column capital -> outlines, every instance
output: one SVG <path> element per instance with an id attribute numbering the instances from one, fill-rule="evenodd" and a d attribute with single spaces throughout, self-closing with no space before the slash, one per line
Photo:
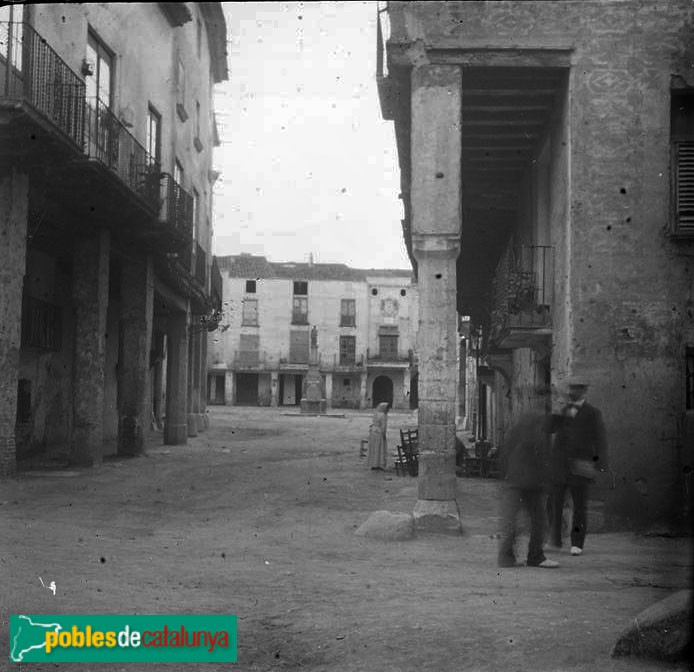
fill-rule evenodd
<path id="1" fill-rule="evenodd" d="M 450 87 L 450 94 L 458 93 L 457 92 L 461 84 L 462 71 L 460 65 L 452 64 L 437 64 L 423 63 L 420 65 L 415 65 L 411 71 L 411 81 L 412 89 L 423 87 Z"/>
<path id="2" fill-rule="evenodd" d="M 412 237 L 412 247 L 414 256 L 418 262 L 426 259 L 435 258 L 457 259 L 460 253 L 460 237 L 456 234 L 414 234 Z"/>

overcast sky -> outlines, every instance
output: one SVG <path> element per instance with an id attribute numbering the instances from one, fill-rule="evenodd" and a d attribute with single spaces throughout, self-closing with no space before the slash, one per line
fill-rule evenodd
<path id="1" fill-rule="evenodd" d="M 263 254 L 273 261 L 306 261 L 310 252 L 318 263 L 341 262 L 357 267 L 410 268 L 401 233 L 402 205 L 398 198 L 399 178 L 393 123 L 382 120 L 375 81 L 376 30 L 376 2 L 229 2 L 224 4 L 228 24 L 230 81 L 218 86 L 216 101 L 223 145 L 216 149 L 215 165 L 223 173 L 215 190 L 215 253 L 219 255 L 245 253 Z"/>

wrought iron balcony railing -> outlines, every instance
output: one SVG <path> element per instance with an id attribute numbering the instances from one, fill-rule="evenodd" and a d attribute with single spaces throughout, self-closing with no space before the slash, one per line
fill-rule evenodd
<path id="1" fill-rule="evenodd" d="M 553 287 L 554 267 L 553 248 L 548 246 L 521 246 L 507 249 L 497 267 L 494 283 L 494 304 L 492 309 L 491 330 L 491 339 L 497 341 L 505 336 L 506 332 L 513 329 L 534 330 L 551 328 L 551 308 L 553 301 Z"/>
<path id="2" fill-rule="evenodd" d="M 135 138 L 115 115 L 99 98 L 86 101 L 85 109 L 85 151 L 90 158 L 95 158 L 111 170 L 134 192 L 147 202 L 151 209 L 156 212 L 159 206 L 158 192 L 155 185 L 160 172 L 160 168 L 146 150 Z"/>
<path id="3" fill-rule="evenodd" d="M 183 241 L 192 239 L 194 206 L 193 198 L 169 173 L 161 173 L 160 177 L 161 185 L 161 194 L 160 221 L 170 226 Z"/>
<path id="4" fill-rule="evenodd" d="M 193 273 L 194 271 L 194 276 L 197 281 L 203 288 L 206 287 L 207 275 L 207 264 L 206 260 L 207 256 L 204 250 L 196 240 L 194 247 L 195 253 Z"/>
<path id="5" fill-rule="evenodd" d="M 37 112 L 72 141 L 79 149 L 83 148 L 85 85 L 83 81 L 30 25 L 24 22 L 0 21 L 0 97 L 22 101 Z"/>
<path id="6" fill-rule="evenodd" d="M 210 293 L 217 308 L 221 310 L 223 297 L 223 280 L 217 262 L 217 258 L 213 256 L 210 278 L 211 291 Z"/>

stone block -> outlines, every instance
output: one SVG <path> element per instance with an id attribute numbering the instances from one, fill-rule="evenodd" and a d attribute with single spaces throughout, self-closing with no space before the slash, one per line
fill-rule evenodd
<path id="1" fill-rule="evenodd" d="M 456 500 L 443 501 L 422 500 L 417 501 L 413 514 L 415 530 L 420 531 L 447 534 L 462 534 L 462 527 Z"/>
<path id="2" fill-rule="evenodd" d="M 372 513 L 369 517 L 355 532 L 356 535 L 386 541 L 398 541 L 410 539 L 414 536 L 414 520 L 412 514 L 398 514 L 385 511 L 377 511 Z"/>
<path id="3" fill-rule="evenodd" d="M 612 651 L 612 657 L 635 656 L 670 661 L 682 660 L 686 657 L 691 643 L 693 619 L 692 614 L 692 600 L 694 592 L 690 589 L 679 591 L 652 605 L 638 614 L 620 635 Z"/>

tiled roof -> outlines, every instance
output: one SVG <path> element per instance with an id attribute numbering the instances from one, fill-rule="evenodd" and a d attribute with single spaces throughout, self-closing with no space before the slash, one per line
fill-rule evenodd
<path id="1" fill-rule="evenodd" d="M 217 257 L 217 263 L 221 271 L 228 271 L 230 277 L 257 279 L 281 278 L 303 280 L 366 281 L 367 276 L 401 277 L 412 278 L 412 271 L 404 269 L 354 269 L 344 264 L 317 263 L 269 262 L 266 257 L 246 254 Z"/>

